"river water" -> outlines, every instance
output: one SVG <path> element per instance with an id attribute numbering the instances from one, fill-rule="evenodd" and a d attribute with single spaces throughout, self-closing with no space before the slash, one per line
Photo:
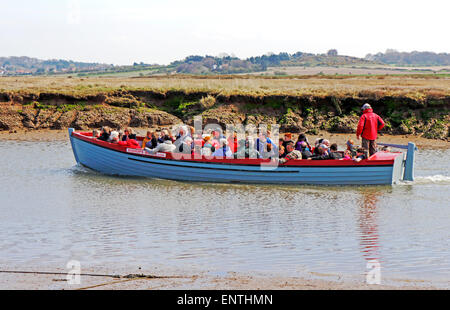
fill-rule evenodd
<path id="1" fill-rule="evenodd" d="M 178 270 L 203 271 L 218 275 L 229 272 L 253 273 L 292 276 L 314 276 L 331 279 L 344 278 L 365 281 L 369 262 L 374 260 L 380 263 L 382 281 L 403 284 L 410 281 L 450 288 L 450 150 L 419 150 L 416 162 L 417 181 L 394 186 L 360 187 L 337 187 L 195 184 L 156 180 L 110 177 L 76 166 L 69 142 L 30 142 L 0 141 L 0 263 L 2 267 L 29 270 L 39 268 L 64 268 L 69 260 L 79 260 L 83 267 L 138 268 L 173 268 Z"/>

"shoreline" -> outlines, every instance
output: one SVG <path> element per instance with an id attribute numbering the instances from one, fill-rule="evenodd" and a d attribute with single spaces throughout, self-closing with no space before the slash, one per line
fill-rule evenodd
<path id="1" fill-rule="evenodd" d="M 357 280 L 343 279 L 337 275 L 335 280 L 322 279 L 318 276 L 326 277 L 331 275 L 318 275 L 312 272 L 306 277 L 285 276 L 259 273 L 254 275 L 234 272 L 228 272 L 221 275 L 215 275 L 205 271 L 196 274 L 176 273 L 165 273 L 160 270 L 150 272 L 146 270 L 124 270 L 118 275 L 101 269 L 83 269 L 80 278 L 80 284 L 70 285 L 67 281 L 67 270 L 61 270 L 51 271 L 50 274 L 26 273 L 4 272 L 5 269 L 0 270 L 0 289 L 17 290 L 141 290 L 273 290 L 405 290 L 444 290 L 448 288 L 438 287 L 429 281 L 404 279 L 395 279 L 384 281 L 380 284 L 368 284 L 364 282 L 364 276 Z"/>
<path id="2" fill-rule="evenodd" d="M 8 131 L 0 131 L 0 141 L 48 142 L 63 141 L 68 141 L 68 133 L 67 129 L 58 129 L 60 130 L 46 129 L 28 130 L 18 129 L 20 130 Z M 396 144 L 408 144 L 408 142 L 414 142 L 418 148 L 429 149 L 450 149 L 450 142 L 444 140 L 430 139 L 409 135 L 397 135 L 379 134 L 377 142 L 391 143 Z M 308 139 L 312 141 L 319 137 L 323 137 L 329 139 L 333 143 L 338 143 L 339 148 L 344 148 L 346 141 L 350 138 L 354 140 L 356 144 L 360 144 L 361 140 L 356 140 L 355 134 L 345 133 L 330 133 L 325 131 L 321 131 L 316 135 L 307 135 Z M 144 136 L 148 128 L 134 128 L 138 135 Z M 280 134 L 281 137 L 284 134 Z"/>

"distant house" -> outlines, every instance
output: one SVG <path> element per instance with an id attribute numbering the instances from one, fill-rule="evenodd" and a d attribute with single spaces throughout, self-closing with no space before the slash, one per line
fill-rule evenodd
<path id="1" fill-rule="evenodd" d="M 29 70 L 27 70 L 19 69 L 15 71 L 15 74 L 20 75 L 30 75 L 33 73 Z"/>
<path id="2" fill-rule="evenodd" d="M 332 56 L 333 57 L 338 56 L 338 51 L 335 49 L 330 49 L 327 53 L 328 56 Z"/>

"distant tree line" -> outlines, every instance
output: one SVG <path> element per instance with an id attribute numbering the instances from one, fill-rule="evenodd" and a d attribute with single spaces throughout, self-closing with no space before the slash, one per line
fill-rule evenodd
<path id="1" fill-rule="evenodd" d="M 254 57 L 251 57 L 247 59 L 249 61 L 253 64 L 257 64 L 261 65 L 264 69 L 264 70 L 268 67 L 280 66 L 282 61 L 285 61 L 290 60 L 292 56 L 285 52 L 281 52 L 283 53 L 275 54 L 271 54 Z"/>
<path id="2" fill-rule="evenodd" d="M 59 60 L 55 59 L 51 60 L 44 60 L 23 56 L 21 57 L 0 57 L 0 72 L 3 72 L 3 75 L 22 75 L 33 74 L 38 75 L 40 74 L 74 72 L 98 70 L 104 70 L 113 66 L 114 65 L 101 64 L 97 63 L 77 62 L 66 60 Z"/>
<path id="3" fill-rule="evenodd" d="M 79 62 L 58 59 L 48 60 L 26 57 L 0 57 L 0 75 L 33 75 L 76 73 L 80 75 L 127 72 L 150 70 L 154 74 L 165 74 L 174 72 L 188 74 L 234 74 L 239 73 L 262 72 L 266 71 L 268 67 L 277 67 L 300 66 L 308 67 L 321 66 L 337 66 L 375 63 L 399 65 L 442 66 L 450 65 L 450 54 L 446 53 L 420 52 L 415 51 L 410 53 L 393 50 L 388 50 L 384 53 L 368 54 L 364 59 L 355 57 L 339 55 L 337 49 L 330 49 L 327 53 L 321 54 L 305 53 L 300 51 L 292 54 L 283 52 L 277 54 L 273 53 L 243 59 L 223 53 L 218 56 L 207 56 L 191 55 L 182 60 L 175 61 L 167 66 L 152 64 L 146 64 L 142 62 L 135 62 L 129 66 L 118 66 L 107 64 Z"/>
<path id="4" fill-rule="evenodd" d="M 266 70 L 259 64 L 252 63 L 247 60 L 242 60 L 234 56 L 229 56 L 229 55 L 220 57 L 191 55 L 182 60 L 174 62 L 170 64 L 175 67 L 176 73 L 193 74 L 229 74 L 244 73 L 260 71 Z"/>
<path id="5" fill-rule="evenodd" d="M 410 52 L 400 52 L 392 49 L 388 49 L 385 53 L 369 54 L 365 57 L 368 61 L 369 60 L 380 62 L 387 64 L 400 65 L 404 65 L 437 66 L 443 66 L 450 65 L 450 54 L 448 53 L 421 52 L 416 51 Z"/>
<path id="6" fill-rule="evenodd" d="M 186 57 L 184 60 L 175 61 L 171 65 L 176 66 L 176 73 L 201 74 L 207 74 L 212 73 L 223 74 L 244 73 L 266 71 L 268 67 L 300 65 L 308 65 L 312 62 L 319 64 L 323 63 L 327 65 L 331 63 L 335 65 L 344 62 L 346 64 L 347 58 L 343 62 L 340 58 L 339 63 L 334 58 L 338 57 L 338 51 L 334 49 L 325 54 L 318 55 L 309 53 L 299 52 L 291 54 L 284 52 L 278 54 L 270 53 L 260 56 L 252 57 L 245 59 L 240 59 L 234 56 L 224 55 L 219 57 L 194 55 Z M 347 56 L 341 56 L 345 57 L 351 58 Z"/>

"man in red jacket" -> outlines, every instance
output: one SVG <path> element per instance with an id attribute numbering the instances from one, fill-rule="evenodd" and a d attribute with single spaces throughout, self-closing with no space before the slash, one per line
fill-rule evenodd
<path id="1" fill-rule="evenodd" d="M 384 128 L 385 124 L 381 117 L 374 113 L 372 108 L 369 104 L 365 104 L 362 108 L 363 113 L 358 124 L 357 131 L 356 135 L 358 140 L 361 135 L 362 137 L 362 147 L 369 150 L 369 156 L 371 156 L 377 152 L 377 147 L 376 143 L 377 135 L 378 131 Z"/>

